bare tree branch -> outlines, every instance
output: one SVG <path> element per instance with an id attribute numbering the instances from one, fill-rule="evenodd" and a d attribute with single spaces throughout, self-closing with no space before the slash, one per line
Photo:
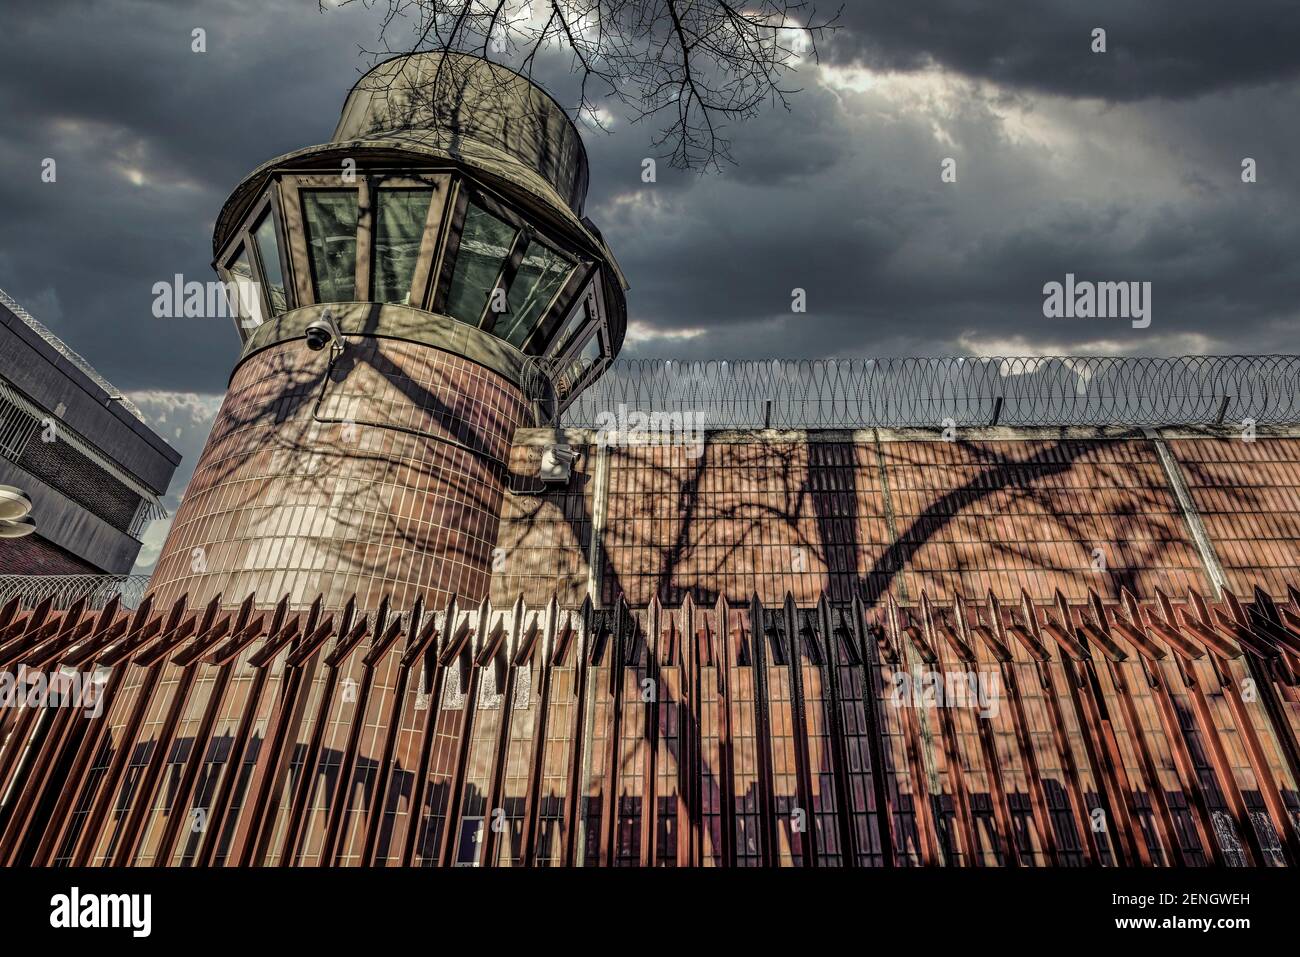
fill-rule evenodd
<path id="1" fill-rule="evenodd" d="M 839 12 L 821 19 L 809 0 L 755 0 L 742 6 L 723 0 L 341 0 L 338 8 L 356 4 L 379 13 L 376 49 L 361 49 L 372 63 L 397 53 L 436 51 L 469 52 L 514 68 L 531 79 L 540 55 L 548 51 L 569 52 L 579 91 L 569 111 L 598 128 L 606 128 L 606 117 L 618 109 L 632 121 L 658 125 L 652 143 L 674 167 L 709 171 L 732 161 L 728 125 L 754 115 L 766 106 L 790 107 L 789 97 L 798 91 L 785 83 L 803 60 L 817 61 L 819 40 L 838 26 Z M 329 0 L 318 0 L 322 10 L 330 8 Z"/>

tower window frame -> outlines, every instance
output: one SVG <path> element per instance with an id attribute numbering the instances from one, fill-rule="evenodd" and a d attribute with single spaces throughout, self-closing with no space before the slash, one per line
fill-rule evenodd
<path id="1" fill-rule="evenodd" d="M 600 375 L 610 361 L 607 332 L 603 327 L 599 326 L 591 329 L 588 335 L 582 337 L 575 347 L 558 365 L 559 372 L 555 379 L 555 383 L 559 399 L 559 411 L 562 412 L 587 385 Z M 583 367 L 579 365 L 585 358 L 584 354 L 592 343 L 596 345 L 597 355 L 590 365 Z"/>
<path id="2" fill-rule="evenodd" d="M 432 190 L 405 304 L 465 322 L 447 311 L 467 214 L 472 203 L 514 231 L 509 249 L 474 320 L 467 322 L 526 355 L 558 359 L 589 342 L 588 329 L 601 329 L 602 367 L 607 361 L 609 339 L 599 252 L 550 223 L 542 225 L 517 211 L 510 200 L 459 169 L 436 165 L 421 169 L 372 167 L 358 170 L 351 178 L 341 171 L 306 168 L 276 171 L 250 206 L 213 266 L 225 283 L 236 282 L 231 268 L 241 250 L 245 250 L 258 288 L 262 321 L 274 321 L 283 312 L 318 303 L 304 193 L 314 190 L 354 192 L 357 205 L 353 294 L 356 302 L 376 302 L 376 245 L 380 198 L 386 190 Z M 554 286 L 544 304 L 537 300 L 529 306 L 530 328 L 502 329 L 510 313 L 494 313 L 492 289 L 504 288 L 507 297 L 519 291 L 515 283 L 534 243 L 545 247 L 554 258 L 536 266 L 532 292 Z M 283 310 L 273 308 L 262 246 L 257 240 L 256 228 L 268 214 L 272 219 L 285 301 Z M 575 310 L 588 305 L 588 318 L 578 329 L 572 326 Z M 252 334 L 243 316 L 234 317 L 242 342 Z M 568 264 L 562 279 L 555 284 L 554 261 Z M 395 289 L 386 302 L 402 302 Z M 511 303 L 518 310 L 526 303 Z"/>
<path id="3" fill-rule="evenodd" d="M 249 242 L 247 246 L 252 252 L 256 264 L 255 269 L 259 277 L 266 316 L 269 322 L 289 310 L 289 288 L 285 266 L 284 246 L 273 204 L 268 197 L 259 214 L 250 218 L 248 229 Z M 284 301 L 280 308 L 276 308 L 272 295 L 265 251 L 259 234 L 262 226 L 266 222 L 271 222 L 273 239 L 275 246 L 275 266 L 279 268 L 280 282 Z"/>
<path id="4" fill-rule="evenodd" d="M 356 256 L 354 266 L 354 302 L 373 302 L 375 292 L 373 275 L 377 194 L 385 190 L 432 190 L 421 240 L 406 304 L 416 308 L 425 308 L 429 297 L 430 277 L 435 274 L 445 241 L 448 214 L 456 184 L 456 177 L 446 169 L 408 170 L 358 169 L 349 183 L 342 173 L 297 172 L 282 174 L 281 179 L 289 234 L 293 237 L 291 252 L 295 267 L 296 287 L 300 304 L 322 304 L 316 294 L 311 265 L 304 193 L 316 190 L 357 191 Z"/>
<path id="5" fill-rule="evenodd" d="M 515 347 L 526 354 L 539 356 L 546 354 L 555 331 L 570 314 L 572 305 L 595 271 L 595 262 L 570 243 L 560 241 L 548 230 L 540 227 L 467 178 L 462 178 L 453 203 L 446 231 L 446 240 L 429 309 L 479 328 L 509 344 L 496 330 L 502 314 L 492 310 L 493 291 L 504 288 L 508 300 L 529 245 L 535 242 L 546 247 L 570 264 L 561 283 L 539 312 L 537 323 Z M 515 230 L 509 250 L 488 290 L 484 303 L 475 321 L 466 321 L 449 312 L 453 279 L 460 256 L 460 246 L 471 204 Z"/>
<path id="6" fill-rule="evenodd" d="M 386 191 L 408 191 L 431 190 L 430 202 L 426 212 L 420 246 L 412 273 L 406 304 L 423 310 L 429 298 L 431 282 L 446 238 L 446 221 L 454 201 L 455 177 L 446 172 L 403 172 L 375 172 L 367 175 L 367 193 L 375 214 L 365 218 L 364 227 L 372 233 L 365 239 L 369 260 L 366 287 L 358 286 L 358 290 L 374 301 L 376 283 L 374 274 L 375 240 L 373 233 L 377 225 L 379 197 Z M 359 233 L 363 226 L 359 215 Z M 362 246 L 359 236 L 358 249 Z"/>
<path id="7" fill-rule="evenodd" d="M 300 227 L 296 234 L 305 269 L 307 301 L 313 304 L 336 302 L 362 302 L 368 285 L 370 260 L 369 198 L 364 177 L 358 176 L 353 184 L 344 183 L 342 175 L 323 177 L 294 177 L 292 185 L 295 195 Z M 352 299 L 323 299 L 319 293 L 323 278 L 312 250 L 313 235 L 308 222 L 308 203 L 310 194 L 329 194 L 354 197 L 356 211 L 352 234 Z M 338 235 L 346 239 L 347 232 Z M 316 237 L 323 241 L 326 237 Z M 348 275 L 344 269 L 342 276 Z"/>
<path id="8" fill-rule="evenodd" d="M 254 256 L 250 252 L 251 243 L 246 231 L 240 234 L 218 265 L 218 275 L 227 288 L 236 291 L 233 301 L 227 296 L 228 304 L 233 313 L 232 317 L 241 341 L 247 341 L 254 331 L 267 321 L 268 311 Z M 255 308 L 247 310 L 248 303 L 242 292 L 244 282 L 251 283 L 256 298 L 252 304 Z M 247 276 L 241 275 L 235 267 L 242 258 L 249 271 Z"/>
<path id="9" fill-rule="evenodd" d="M 554 381 L 559 394 L 558 411 L 563 412 L 583 389 L 602 373 L 612 360 L 610 352 L 610 337 L 604 291 L 598 270 L 593 269 L 580 292 L 572 301 L 563 322 L 551 335 L 554 339 L 547 353 L 556 372 Z M 583 360 L 584 353 L 594 341 L 598 347 L 597 359 L 571 379 L 573 369 Z M 587 313 L 585 320 L 570 331 L 570 323 L 576 311 L 585 308 Z"/>
<path id="10" fill-rule="evenodd" d="M 253 280 L 259 295 L 261 319 L 256 325 L 246 326 L 244 320 L 256 317 L 237 315 L 233 318 L 242 342 L 246 341 L 257 325 L 276 319 L 281 314 L 297 307 L 300 301 L 296 293 L 279 183 L 273 180 L 250 207 L 237 230 L 233 232 L 220 256 L 212 263 L 222 282 L 228 285 L 238 282 L 232 267 L 242 253 L 247 256 Z M 285 294 L 285 304 L 282 310 L 276 311 L 271 300 L 261 245 L 257 240 L 256 229 L 269 214 L 273 222 L 277 256 Z"/>

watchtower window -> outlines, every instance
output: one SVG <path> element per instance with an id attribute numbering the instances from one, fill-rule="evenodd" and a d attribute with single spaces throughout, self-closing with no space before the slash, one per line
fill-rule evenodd
<path id="1" fill-rule="evenodd" d="M 520 349 L 564 284 L 573 267 L 572 262 L 542 242 L 533 239 L 529 243 L 514 279 L 507 292 L 508 313 L 497 321 L 496 335 Z"/>
<path id="2" fill-rule="evenodd" d="M 355 190 L 304 190 L 302 194 L 307 236 L 316 302 L 356 301 L 357 195 Z"/>
<path id="3" fill-rule="evenodd" d="M 234 300 L 231 304 L 243 329 L 253 329 L 262 324 L 264 320 L 261 297 L 247 251 L 242 245 L 226 266 L 234 289 Z"/>
<path id="4" fill-rule="evenodd" d="M 268 208 L 253 231 L 260 258 L 264 282 L 270 305 L 272 316 L 278 316 L 286 310 L 286 293 L 274 218 Z"/>
<path id="5" fill-rule="evenodd" d="M 448 296 L 447 312 L 455 318 L 473 325 L 478 325 L 495 291 L 504 266 L 511 252 L 518 230 L 472 203 L 467 208 L 454 271 Z"/>
<path id="6" fill-rule="evenodd" d="M 410 304 L 411 287 L 422 245 L 429 208 L 434 193 L 431 189 L 385 189 L 376 190 L 376 222 L 372 253 L 373 301 Z"/>

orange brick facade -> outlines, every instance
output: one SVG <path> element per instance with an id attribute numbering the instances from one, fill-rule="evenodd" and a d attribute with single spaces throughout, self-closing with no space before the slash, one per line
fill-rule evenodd
<path id="1" fill-rule="evenodd" d="M 586 446 L 573 483 L 565 489 L 507 500 L 501 530 L 502 564 L 492 583 L 494 601 L 544 601 L 554 590 L 562 600 L 580 601 L 592 580 L 606 604 L 621 594 L 633 603 L 716 600 L 781 602 L 789 591 L 798 602 L 815 602 L 824 590 L 832 602 L 846 602 L 863 587 L 869 600 L 888 595 L 913 600 L 922 591 L 1016 600 L 1022 590 L 1049 597 L 1058 589 L 1071 600 L 1085 599 L 1089 590 L 1117 599 L 1125 588 L 1140 594 L 1212 589 L 1210 578 L 1152 440 L 1143 438 L 979 441 L 883 440 L 821 441 L 814 432 L 811 441 L 735 440 L 708 444 L 693 458 L 689 446 Z M 1286 597 L 1287 570 L 1300 566 L 1300 439 L 1262 437 L 1251 443 L 1233 439 L 1172 439 L 1168 443 L 1231 586 L 1262 581 L 1276 597 Z M 535 468 L 538 448 L 517 443 L 511 459 L 516 470 Z M 599 545 L 592 549 L 592 530 L 602 497 L 604 514 Z M 603 486 L 598 478 L 600 456 L 606 457 Z"/>

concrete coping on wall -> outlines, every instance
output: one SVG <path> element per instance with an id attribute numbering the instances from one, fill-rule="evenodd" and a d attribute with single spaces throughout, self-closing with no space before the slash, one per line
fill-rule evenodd
<path id="1" fill-rule="evenodd" d="M 702 442 L 710 445 L 832 443 L 871 444 L 875 442 L 976 441 L 1112 441 L 1198 439 L 1242 440 L 1242 427 L 1235 426 L 1177 426 L 1153 428 L 1077 426 L 1067 427 L 954 427 L 955 439 L 945 439 L 944 430 L 931 428 L 827 429 L 800 429 L 702 430 Z M 514 442 L 515 446 L 540 446 L 558 442 L 574 445 L 610 444 L 648 447 L 674 444 L 666 441 L 626 441 L 617 433 L 602 436 L 603 430 L 583 427 L 518 428 Z M 1254 429 L 1255 438 L 1300 438 L 1300 425 L 1260 426 Z"/>
<path id="2" fill-rule="evenodd" d="M 531 359 L 518 349 L 482 330 L 441 314 L 433 313 L 398 303 L 343 302 L 308 305 L 288 311 L 258 327 L 248 339 L 231 375 L 252 356 L 270 347 L 295 339 L 302 339 L 309 324 L 323 316 L 327 309 L 345 336 L 397 339 L 429 346 L 461 357 L 483 366 L 521 387 Z"/>

